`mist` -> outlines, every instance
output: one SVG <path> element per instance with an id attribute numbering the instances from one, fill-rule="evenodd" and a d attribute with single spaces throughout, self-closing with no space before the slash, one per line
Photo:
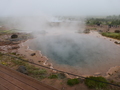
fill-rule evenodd
<path id="1" fill-rule="evenodd" d="M 120 14 L 120 8 L 119 4 L 120 2 L 119 0 L 93 0 L 87 1 L 89 0 L 53 0 L 47 1 L 49 0 L 0 0 L 0 16 L 31 16 L 35 15 L 38 16 L 42 14 L 50 15 L 55 16 L 57 15 L 58 16 L 62 15 L 67 16 L 90 16 L 90 15 L 94 16 L 99 15 L 99 16 L 110 15 L 116 15 Z"/>
<path id="2" fill-rule="evenodd" d="M 118 0 L 65 0 L 49 0 L 51 1 L 45 0 L 0 0 L 0 21 L 5 23 L 0 23 L 0 25 L 2 25 L 8 27 L 12 29 L 20 30 L 25 32 L 33 34 L 35 38 L 31 43 L 35 46 L 30 48 L 41 51 L 43 55 L 47 56 L 51 62 L 56 63 L 60 65 L 65 65 L 82 68 L 87 68 L 87 73 L 90 73 L 89 69 L 92 68 L 91 70 L 95 68 L 98 70 L 102 70 L 102 67 L 96 68 L 101 65 L 105 66 L 108 61 L 111 66 L 112 64 L 112 60 L 116 59 L 118 55 L 119 52 L 110 52 L 110 50 L 112 51 L 115 49 L 119 50 L 111 44 L 110 43 L 97 38 L 96 37 L 83 34 L 83 32 L 85 29 L 85 21 L 86 17 L 91 16 L 95 16 L 104 17 L 108 15 L 119 15 L 120 13 L 120 4 L 119 6 L 120 1 Z M 113 47 L 112 50 L 108 48 Z M 102 59 L 103 61 L 104 59 L 104 65 L 103 63 Z M 111 56 L 108 55 L 111 54 Z"/>

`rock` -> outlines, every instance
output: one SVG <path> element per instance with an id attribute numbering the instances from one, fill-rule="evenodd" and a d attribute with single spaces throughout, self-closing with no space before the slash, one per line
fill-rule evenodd
<path id="1" fill-rule="evenodd" d="M 56 70 L 52 70 L 52 73 L 57 73 L 57 71 Z"/>
<path id="2" fill-rule="evenodd" d="M 64 73 L 66 77 L 67 78 L 72 79 L 72 77 L 69 77 L 71 76 L 66 73 Z"/>
<path id="3" fill-rule="evenodd" d="M 98 32 L 104 32 L 102 30 L 98 30 Z"/>
<path id="4" fill-rule="evenodd" d="M 100 76 L 102 74 L 99 72 L 93 74 L 96 76 Z"/>
<path id="5" fill-rule="evenodd" d="M 37 61 L 40 63 L 42 61 Z"/>
<path id="6" fill-rule="evenodd" d="M 28 75 L 28 74 L 27 70 L 25 66 L 18 66 L 20 67 L 16 70 L 24 74 Z"/>
<path id="7" fill-rule="evenodd" d="M 66 75 L 63 73 L 59 73 L 58 75 L 60 79 L 62 79 L 66 78 Z"/>
<path id="8" fill-rule="evenodd" d="M 19 46 L 16 46 L 12 47 L 12 49 L 16 49 L 21 48 Z"/>
<path id="9" fill-rule="evenodd" d="M 90 33 L 90 31 L 91 30 L 88 29 L 84 30 L 84 33 Z"/>
<path id="10" fill-rule="evenodd" d="M 120 30 L 115 30 L 114 32 L 116 33 L 120 33 Z"/>
<path id="11" fill-rule="evenodd" d="M 31 56 L 37 55 L 36 54 L 36 53 L 32 53 Z"/>
<path id="12" fill-rule="evenodd" d="M 120 42 L 116 41 L 113 43 L 120 44 Z"/>
<path id="13" fill-rule="evenodd" d="M 14 34 L 10 37 L 13 38 L 11 39 L 18 38 L 18 35 Z"/>

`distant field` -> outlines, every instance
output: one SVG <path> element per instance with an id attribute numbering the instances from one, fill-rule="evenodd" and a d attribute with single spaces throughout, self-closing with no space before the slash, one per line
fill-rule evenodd
<path id="1" fill-rule="evenodd" d="M 17 31 L 13 30 L 0 30 L 0 34 L 4 34 L 15 33 Z"/>
<path id="2" fill-rule="evenodd" d="M 102 33 L 103 36 L 109 37 L 120 40 L 120 33 L 107 32 Z"/>

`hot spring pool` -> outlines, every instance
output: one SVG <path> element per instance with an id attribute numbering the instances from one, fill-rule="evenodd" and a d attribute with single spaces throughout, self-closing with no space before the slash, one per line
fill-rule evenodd
<path id="1" fill-rule="evenodd" d="M 39 50 L 41 51 L 43 55 L 47 56 L 49 58 L 49 62 L 52 62 L 54 67 L 59 69 L 73 73 L 80 74 L 93 74 L 96 72 L 100 72 L 103 74 L 111 67 L 113 66 L 120 65 L 120 46 L 118 46 L 109 40 L 102 37 L 97 37 L 93 35 L 89 34 L 70 33 L 64 34 L 52 34 L 40 35 L 36 38 L 29 41 L 33 44 L 29 47 L 34 50 Z"/>

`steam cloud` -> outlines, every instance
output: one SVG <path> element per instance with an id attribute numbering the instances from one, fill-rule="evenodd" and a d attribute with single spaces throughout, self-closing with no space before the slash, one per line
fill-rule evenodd
<path id="1" fill-rule="evenodd" d="M 21 30 L 25 32 L 31 32 L 36 38 L 33 40 L 35 47 L 30 47 L 32 48 L 41 50 L 44 55 L 45 55 L 53 61 L 59 64 L 63 64 L 73 66 L 86 67 L 89 72 L 90 67 L 94 66 L 94 68 L 98 67 L 99 65 L 103 65 L 103 61 L 100 60 L 104 60 L 105 64 L 108 60 L 111 66 L 112 65 L 111 61 L 115 59 L 118 59 L 119 54 L 118 56 L 120 50 L 117 48 L 111 45 L 110 43 L 92 36 L 81 34 L 79 34 L 83 32 L 85 24 L 84 23 L 84 19 L 79 18 L 79 20 L 75 20 L 71 21 L 70 18 L 57 20 L 53 15 L 57 15 L 76 16 L 83 16 L 98 15 L 119 14 L 120 9 L 119 11 L 118 9 L 120 5 L 119 4 L 119 0 L 90 0 L 92 1 L 84 0 L 58 0 L 60 1 L 55 0 L 51 0 L 51 2 L 48 2 L 48 0 L 1 0 L 0 3 L 0 10 L 1 14 L 0 21 L 5 23 L 0 23 L 0 25 L 2 25 L 8 27 L 12 29 L 16 29 Z M 118 50 L 118 52 L 111 52 L 109 51 L 114 51 L 114 49 Z M 42 14 L 44 13 L 42 12 L 46 13 L 48 14 Z M 110 48 L 110 47 L 114 47 L 115 48 Z"/>

